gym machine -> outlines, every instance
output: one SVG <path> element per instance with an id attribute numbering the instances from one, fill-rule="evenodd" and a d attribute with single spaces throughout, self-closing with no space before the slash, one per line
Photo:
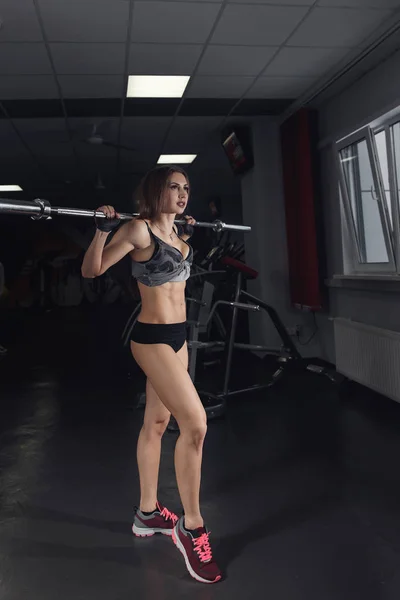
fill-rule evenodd
<path id="1" fill-rule="evenodd" d="M 243 289 L 243 279 L 255 279 L 259 274 L 244 263 L 229 256 L 221 258 L 221 263 L 236 276 L 235 289 L 232 302 L 222 301 L 215 302 L 209 316 L 209 320 L 213 318 L 213 314 L 219 305 L 225 304 L 230 306 L 232 310 L 229 332 L 229 338 L 225 346 L 226 356 L 224 377 L 222 389 L 216 393 L 208 393 L 202 392 L 202 400 L 208 407 L 207 412 L 210 419 L 225 414 L 227 398 L 241 394 L 269 388 L 279 381 L 286 371 L 293 368 L 306 370 L 319 374 L 327 376 L 332 382 L 336 383 L 336 376 L 333 370 L 313 363 L 312 359 L 302 357 L 275 309 L 263 301 Z M 277 357 L 278 366 L 267 382 L 254 384 L 243 388 L 235 389 L 230 388 L 231 381 L 233 354 L 235 348 L 252 352 L 262 352 L 266 355 Z M 280 337 L 282 344 L 280 348 L 276 348 L 236 342 L 238 314 L 240 310 L 266 313 Z M 204 344 L 200 342 L 199 348 L 206 347 L 214 342 L 207 342 Z M 196 344 L 196 332 L 191 332 Z"/>

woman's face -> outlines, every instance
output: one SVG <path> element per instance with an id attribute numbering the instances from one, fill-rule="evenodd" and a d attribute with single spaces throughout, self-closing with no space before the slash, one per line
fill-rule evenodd
<path id="1" fill-rule="evenodd" d="M 186 179 L 184 175 L 180 173 L 173 173 L 168 180 L 166 189 L 164 193 L 164 201 L 163 212 L 170 214 L 183 214 L 187 206 L 189 194 L 189 187 Z"/>

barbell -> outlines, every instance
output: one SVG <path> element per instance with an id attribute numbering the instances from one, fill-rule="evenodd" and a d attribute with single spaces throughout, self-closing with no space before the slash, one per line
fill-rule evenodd
<path id="1" fill-rule="evenodd" d="M 52 207 L 49 201 L 39 198 L 32 201 L 25 201 L 10 199 L 0 199 L 0 214 L 27 215 L 35 220 L 46 219 L 50 219 L 54 216 L 72 216 L 105 218 L 104 213 L 98 211 L 78 208 L 58 207 Z M 212 223 L 196 221 L 195 227 L 210 228 L 217 232 L 227 230 L 252 231 L 250 226 L 226 224 L 218 219 Z M 137 213 L 120 213 L 120 220 L 130 220 L 140 215 Z M 186 220 L 175 220 L 175 224 L 185 224 Z"/>

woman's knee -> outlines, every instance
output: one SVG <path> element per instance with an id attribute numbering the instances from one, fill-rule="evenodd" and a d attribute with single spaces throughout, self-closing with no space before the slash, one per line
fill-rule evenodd
<path id="1" fill-rule="evenodd" d="M 198 448 L 202 447 L 207 431 L 207 420 L 205 412 L 195 418 L 179 423 L 180 433 L 189 440 L 189 442 Z"/>
<path id="2" fill-rule="evenodd" d="M 150 437 L 155 436 L 162 437 L 166 430 L 169 423 L 170 417 L 165 418 L 153 419 L 145 419 L 143 426 L 144 433 Z"/>

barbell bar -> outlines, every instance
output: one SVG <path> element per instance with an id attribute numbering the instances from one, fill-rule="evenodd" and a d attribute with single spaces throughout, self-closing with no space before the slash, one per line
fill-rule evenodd
<path id="1" fill-rule="evenodd" d="M 54 216 L 73 216 L 106 218 L 103 212 L 85 209 L 62 207 L 52 207 L 49 201 L 39 198 L 32 201 L 25 201 L 10 199 L 0 198 L 0 214 L 26 215 L 35 220 L 50 219 Z M 210 228 L 217 232 L 227 230 L 252 231 L 250 226 L 226 224 L 218 219 L 212 223 L 196 221 L 195 227 Z M 130 220 L 140 215 L 137 213 L 120 213 L 120 220 Z M 175 220 L 175 224 L 185 224 L 186 220 Z"/>

